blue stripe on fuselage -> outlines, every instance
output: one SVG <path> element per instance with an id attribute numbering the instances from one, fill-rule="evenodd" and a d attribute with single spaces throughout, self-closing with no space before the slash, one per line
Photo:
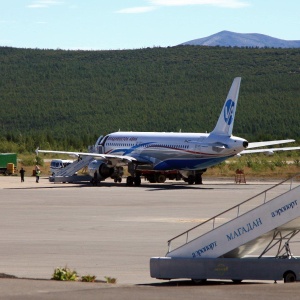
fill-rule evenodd
<path id="1" fill-rule="evenodd" d="M 154 166 L 153 170 L 195 170 L 204 169 L 215 165 L 220 163 L 233 156 L 226 156 L 228 157 L 210 158 L 188 159 L 169 159 L 161 162 Z"/>

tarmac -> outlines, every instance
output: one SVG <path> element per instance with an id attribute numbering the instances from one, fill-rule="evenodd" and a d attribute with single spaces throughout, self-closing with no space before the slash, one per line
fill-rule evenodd
<path id="1" fill-rule="evenodd" d="M 25 182 L 21 183 L 19 176 L 0 176 L 0 299 L 133 299 L 193 299 L 197 298 L 214 299 L 264 299 L 269 298 L 273 300 L 296 296 L 300 289 L 299 283 L 285 284 L 268 281 L 247 281 L 237 284 L 227 281 L 209 281 L 205 284 L 195 285 L 189 280 L 162 281 L 150 277 L 149 261 L 152 256 L 165 256 L 169 239 L 207 219 L 273 186 L 279 181 L 249 181 L 245 184 L 235 184 L 233 180 L 211 180 L 204 177 L 204 185 L 189 185 L 181 181 L 169 181 L 163 184 L 152 184 L 142 181 L 141 187 L 127 187 L 124 183 L 116 184 L 111 181 L 104 182 L 97 186 L 92 186 L 88 183 L 65 184 L 51 183 L 43 176 L 37 184 L 34 177 L 25 177 Z M 97 282 L 93 283 L 75 282 L 61 282 L 50 280 L 55 268 L 66 266 L 76 271 L 80 275 L 95 275 Z M 300 253 L 300 242 L 290 245 L 293 253 Z M 117 284 L 104 283 L 106 276 L 117 278 Z"/>

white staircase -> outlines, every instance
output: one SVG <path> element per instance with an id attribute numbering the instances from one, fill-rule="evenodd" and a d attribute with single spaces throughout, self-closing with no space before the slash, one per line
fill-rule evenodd
<path id="1" fill-rule="evenodd" d="M 49 177 L 49 181 L 54 182 L 67 182 L 84 181 L 88 181 L 92 178 L 89 175 L 85 176 L 78 176 L 77 177 L 76 172 L 87 166 L 94 158 L 90 156 L 83 156 L 82 159 L 77 160 L 70 164 L 66 167 L 61 169 L 53 176 Z"/>
<path id="2" fill-rule="evenodd" d="M 175 237 L 168 241 L 169 250 L 165 257 L 151 257 L 150 262 L 150 274 L 152 278 L 167 279 L 183 278 L 202 279 L 212 278 L 225 279 L 259 279 L 278 280 L 286 277 L 287 270 L 293 269 L 297 260 L 293 260 L 289 247 L 289 241 L 300 232 L 300 173 L 292 178 L 281 183 L 239 204 Z M 279 249 L 272 259 L 262 258 L 269 250 L 276 247 Z M 254 259 L 244 257 L 259 250 L 261 254 Z M 296 274 L 300 273 L 300 264 L 298 265 Z M 268 275 L 264 273 L 269 269 Z M 278 258 L 289 258 L 284 260 Z"/>
<path id="3" fill-rule="evenodd" d="M 256 249 L 269 247 L 275 237 L 292 237 L 294 232 L 300 229 L 300 182 L 295 180 L 300 179 L 300 175 L 297 175 L 292 178 L 282 182 L 269 189 L 210 219 L 200 224 L 168 241 L 169 250 L 166 257 L 201 258 L 233 257 L 238 258 L 253 253 Z M 281 194 L 276 194 L 278 189 Z M 282 193 L 283 188 L 287 190 Z"/>

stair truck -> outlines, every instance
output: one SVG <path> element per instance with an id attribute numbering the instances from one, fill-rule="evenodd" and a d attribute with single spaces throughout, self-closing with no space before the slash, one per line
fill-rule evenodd
<path id="1" fill-rule="evenodd" d="M 203 282 L 209 279 L 231 280 L 236 283 L 245 280 L 283 280 L 287 282 L 300 281 L 300 257 L 294 256 L 290 249 L 293 239 L 300 231 L 300 173 L 290 179 L 286 180 L 263 192 L 190 229 L 168 241 L 168 251 L 165 257 L 151 257 L 150 262 L 150 274 L 152 278 L 168 280 L 186 278 L 191 279 L 195 282 Z M 275 189 L 279 189 L 279 194 L 274 197 Z M 234 216 L 231 220 L 228 215 Z M 211 229 L 207 232 L 208 225 Z M 287 192 L 281 192 L 287 188 Z M 258 255 L 253 256 L 256 252 Z"/>

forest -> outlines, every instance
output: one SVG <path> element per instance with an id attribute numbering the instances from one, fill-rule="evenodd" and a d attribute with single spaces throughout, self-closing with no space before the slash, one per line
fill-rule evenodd
<path id="1" fill-rule="evenodd" d="M 214 128 L 234 77 L 242 77 L 240 92 L 233 133 L 250 141 L 293 138 L 300 144 L 299 120 L 300 104 L 300 49 L 244 48 L 189 46 L 163 47 L 129 50 L 93 51 L 79 51 L 36 49 L 22 49 L 6 47 L 0 47 L 0 152 L 32 152 L 36 147 L 60 150 L 84 150 L 89 145 L 94 144 L 98 136 L 119 130 L 126 131 L 154 131 L 209 132 Z"/>

